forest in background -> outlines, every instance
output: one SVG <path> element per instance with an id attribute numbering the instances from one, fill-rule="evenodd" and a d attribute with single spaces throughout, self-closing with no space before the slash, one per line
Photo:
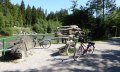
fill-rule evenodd
<path id="1" fill-rule="evenodd" d="M 77 25 L 81 28 L 86 32 L 86 35 L 90 36 L 94 39 L 100 39 L 107 38 L 115 36 L 120 36 L 120 7 L 116 7 L 115 0 L 89 0 L 84 8 L 82 5 L 81 7 L 79 3 L 78 5 L 78 0 L 71 0 L 72 4 L 70 8 L 70 10 L 64 9 L 62 9 L 59 11 L 47 13 L 47 10 L 45 10 L 41 7 L 37 8 L 33 6 L 34 7 L 30 7 L 29 4 L 26 9 L 25 6 L 25 5 L 23 0 L 22 1 L 20 5 L 16 4 L 17 5 L 13 5 L 10 1 L 11 0 L 0 0 L 0 31 L 1 33 L 5 33 L 9 35 L 11 35 L 14 33 L 19 33 L 22 27 L 22 31 L 27 32 L 47 33 L 51 33 L 56 31 L 57 27 L 63 25 Z M 68 12 L 70 11 L 71 13 Z"/>

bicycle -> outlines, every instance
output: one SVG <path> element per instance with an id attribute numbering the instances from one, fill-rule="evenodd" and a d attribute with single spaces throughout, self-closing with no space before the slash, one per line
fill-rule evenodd
<path id="1" fill-rule="evenodd" d="M 87 46 L 84 45 L 83 40 L 82 40 L 80 45 L 77 51 L 77 48 L 74 53 L 73 59 L 76 60 L 80 57 L 84 55 L 88 55 L 93 54 L 95 47 L 94 45 L 96 44 L 93 42 L 88 42 Z"/>
<path id="2" fill-rule="evenodd" d="M 52 45 L 51 44 L 50 40 L 45 40 L 45 35 L 43 35 L 43 37 L 41 39 L 36 37 L 33 38 L 34 47 L 36 47 L 37 42 L 41 48 L 41 46 L 44 48 L 48 48 Z"/>
<path id="3" fill-rule="evenodd" d="M 75 37 L 71 38 L 73 39 L 69 38 L 67 42 L 66 40 L 66 45 L 60 48 L 59 49 L 59 53 L 61 54 L 65 52 L 66 52 L 67 55 L 70 55 L 70 52 L 73 52 L 75 47 L 76 47 L 77 39 L 79 39 Z"/>

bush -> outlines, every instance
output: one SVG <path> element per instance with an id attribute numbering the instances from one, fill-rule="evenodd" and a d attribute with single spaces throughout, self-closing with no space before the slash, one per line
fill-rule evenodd
<path id="1" fill-rule="evenodd" d="M 30 27 L 25 27 L 27 28 L 23 27 L 13 27 L 13 30 L 14 34 L 18 34 L 22 32 L 29 33 L 33 32 L 32 31 Z"/>
<path id="2" fill-rule="evenodd" d="M 21 30 L 22 32 L 31 33 L 32 32 L 31 28 L 22 28 Z"/>
<path id="3" fill-rule="evenodd" d="M 40 28 L 38 24 L 35 24 L 32 29 L 34 31 L 37 33 L 40 33 Z"/>
<path id="4" fill-rule="evenodd" d="M 45 29 L 46 29 L 43 25 L 39 24 L 35 24 L 32 29 L 34 31 L 37 33 L 45 33 L 46 32 Z"/>
<path id="5" fill-rule="evenodd" d="M 20 29 L 16 28 L 13 28 L 13 34 L 16 34 L 20 33 Z"/>
<path id="6" fill-rule="evenodd" d="M 47 33 L 51 33 L 52 31 L 52 30 L 49 25 L 47 28 Z"/>
<path id="7" fill-rule="evenodd" d="M 9 27 L 5 27 L 7 28 L 3 28 L 0 32 L 1 34 L 6 35 L 10 35 L 8 36 L 13 35 L 13 28 Z"/>

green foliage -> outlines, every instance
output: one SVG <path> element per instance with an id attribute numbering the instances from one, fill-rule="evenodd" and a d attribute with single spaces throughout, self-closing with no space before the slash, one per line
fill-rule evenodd
<path id="1" fill-rule="evenodd" d="M 56 31 L 57 27 L 58 27 L 62 24 L 58 21 L 54 21 L 52 20 L 46 21 L 48 20 L 38 20 L 38 23 L 34 25 L 32 29 L 36 32 L 39 33 L 47 33 L 45 32 L 50 33 Z"/>
<path id="2" fill-rule="evenodd" d="M 10 0 L 4 0 L 4 4 L 2 0 L 0 3 L 0 27 L 2 30 L 0 31 L 3 31 L 8 34 L 10 33 L 10 35 L 13 33 L 20 33 L 21 31 L 24 32 L 30 32 L 31 30 L 23 27 L 26 27 L 33 28 L 31 29 L 38 33 L 47 33 L 55 31 L 57 27 L 61 25 L 61 22 L 58 21 L 58 19 L 61 20 L 64 12 L 64 10 L 60 11 L 62 12 L 58 12 L 54 15 L 58 18 L 54 19 L 53 20 L 50 16 L 49 20 L 46 20 L 47 14 L 47 9 L 45 12 L 41 7 L 37 8 L 36 8 L 33 6 L 32 8 L 28 5 L 26 9 L 25 10 L 25 5 L 23 0 L 22 1 L 20 5 L 16 4 L 16 5 L 11 4 Z M 11 28 L 10 32 L 8 32 L 10 28 Z"/>
<path id="3" fill-rule="evenodd" d="M 63 25 L 74 25 L 74 24 L 79 26 L 81 28 L 85 28 L 90 27 L 90 23 L 92 22 L 93 17 L 91 13 L 91 12 L 88 11 L 90 10 L 83 8 L 85 9 L 76 9 L 73 14 L 68 15 L 64 17 L 63 22 L 62 20 Z"/>
<path id="4" fill-rule="evenodd" d="M 56 13 L 52 12 L 51 12 L 47 15 L 46 20 L 51 20 L 58 21 L 62 21 L 64 17 L 68 15 L 68 11 L 66 9 L 62 9 L 59 11 L 54 12 Z"/>
<path id="5" fill-rule="evenodd" d="M 32 10 L 31 18 L 32 18 L 31 24 L 34 25 L 36 22 L 37 24 L 37 14 L 36 9 L 33 5 Z"/>
<path id="6" fill-rule="evenodd" d="M 2 31 L 1 29 L 0 33 L 4 35 L 10 35 L 8 36 L 13 35 L 13 28 L 9 27 L 5 27 L 7 28 L 2 28 Z"/>
<path id="7" fill-rule="evenodd" d="M 21 31 L 27 33 L 31 33 L 32 31 L 30 27 L 23 27 L 22 26 Z"/>
<path id="8" fill-rule="evenodd" d="M 49 25 L 47 28 L 47 33 L 51 33 L 52 31 L 51 27 Z"/>
<path id="9" fill-rule="evenodd" d="M 25 24 L 25 5 L 23 0 L 22 1 L 20 7 L 20 11 L 22 18 L 24 26 Z"/>
<path id="10" fill-rule="evenodd" d="M 112 12 L 112 10 L 114 10 L 116 6 L 115 1 L 116 0 L 88 0 L 87 6 L 89 6 L 90 10 L 95 13 L 96 13 L 96 17 L 101 16 L 103 15 L 104 17 L 104 15 Z"/>
<path id="11" fill-rule="evenodd" d="M 72 3 L 71 10 L 74 14 L 75 11 L 77 6 L 78 6 L 77 2 L 79 1 L 77 0 L 71 0 Z"/>
<path id="12" fill-rule="evenodd" d="M 61 26 L 61 22 L 57 21 L 50 20 L 46 23 L 49 23 L 46 25 L 51 26 L 49 27 L 53 30 L 51 31 L 54 32 L 57 30 L 57 27 Z"/>
<path id="13" fill-rule="evenodd" d="M 28 4 L 26 11 L 26 16 L 25 17 L 27 26 L 31 25 L 31 17 L 32 19 L 31 14 L 31 8 Z"/>
<path id="14" fill-rule="evenodd" d="M 41 22 L 39 19 L 38 23 L 35 24 L 32 29 L 34 29 L 32 30 L 38 33 L 45 33 L 46 31 L 46 25 L 43 19 Z"/>
<path id="15" fill-rule="evenodd" d="M 43 31 L 40 26 L 39 24 L 35 24 L 32 29 L 34 31 L 37 33 L 43 32 Z"/>
<path id="16" fill-rule="evenodd" d="M 3 17 L 1 13 L 0 14 L 0 28 L 4 27 L 3 26 Z"/>
<path id="17" fill-rule="evenodd" d="M 31 33 L 32 32 L 31 28 L 27 27 L 10 27 L 13 29 L 13 33 L 16 34 L 20 34 L 21 32 L 24 33 L 24 32 L 27 33 Z"/>
<path id="18" fill-rule="evenodd" d="M 106 19 L 106 24 L 107 24 L 107 26 L 109 27 L 109 33 L 111 34 L 111 36 L 115 36 L 115 33 L 117 36 L 120 36 L 120 8 L 118 8 L 112 12 Z M 116 33 L 117 33 L 117 34 Z"/>
<path id="19" fill-rule="evenodd" d="M 50 12 L 47 17 L 46 19 L 48 20 L 52 19 L 50 20 L 53 20 L 55 19 L 55 15 L 54 12 Z"/>
<path id="20" fill-rule="evenodd" d="M 22 1 L 20 5 L 16 4 L 16 5 L 11 4 L 10 0 L 1 0 L 0 3 L 0 31 L 7 34 L 12 35 L 12 33 L 18 33 L 22 31 L 25 32 L 31 32 L 31 29 L 36 32 L 39 33 L 52 33 L 56 31 L 58 26 L 65 25 L 77 25 L 81 28 L 86 32 L 86 36 L 90 34 L 91 37 L 95 39 L 98 39 L 113 36 L 120 36 L 120 10 L 119 6 L 117 9 L 115 6 L 115 0 L 89 0 L 87 4 L 87 7 L 83 7 L 81 6 L 78 8 L 77 9 L 78 4 L 78 0 L 71 0 L 72 4 L 72 5 L 70 8 L 72 12 L 71 14 L 68 14 L 68 10 L 64 9 L 62 9 L 59 11 L 53 12 L 49 12 L 51 13 L 47 14 L 47 10 L 42 9 L 41 7 L 37 8 L 36 9 L 33 5 L 32 9 L 28 4 L 27 8 L 25 8 L 25 5 L 23 0 Z"/>
<path id="21" fill-rule="evenodd" d="M 18 34 L 22 31 L 21 30 L 17 28 L 13 28 L 13 32 L 14 30 L 13 34 Z"/>

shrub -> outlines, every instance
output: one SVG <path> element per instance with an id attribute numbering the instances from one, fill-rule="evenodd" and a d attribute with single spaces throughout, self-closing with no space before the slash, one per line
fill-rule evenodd
<path id="1" fill-rule="evenodd" d="M 37 33 L 39 33 L 40 32 L 40 28 L 38 24 L 35 24 L 32 29 L 34 31 Z"/>
<path id="2" fill-rule="evenodd" d="M 37 33 L 45 33 L 45 28 L 40 24 L 35 24 L 32 29 L 34 31 Z"/>
<path id="3" fill-rule="evenodd" d="M 8 36 L 13 35 L 13 28 L 9 27 L 5 27 L 7 28 L 2 28 L 2 31 L 1 29 L 0 33 L 4 35 L 10 35 Z"/>
<path id="4" fill-rule="evenodd" d="M 51 33 L 52 31 L 52 30 L 49 25 L 47 28 L 47 33 Z"/>
<path id="5" fill-rule="evenodd" d="M 31 28 L 22 28 L 22 30 L 21 28 L 22 32 L 31 33 L 32 32 Z"/>

